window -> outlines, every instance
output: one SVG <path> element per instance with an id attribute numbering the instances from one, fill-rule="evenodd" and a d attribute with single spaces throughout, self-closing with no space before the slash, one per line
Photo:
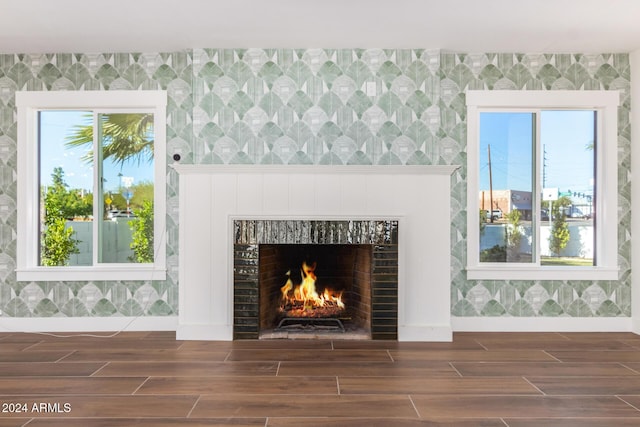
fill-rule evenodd
<path id="1" fill-rule="evenodd" d="M 468 111 L 468 202 L 467 277 L 473 279 L 565 280 L 569 279 L 584 280 L 617 279 L 617 110 L 620 95 L 616 92 L 598 91 L 468 91 L 466 95 Z"/>
<path id="2" fill-rule="evenodd" d="M 86 91 L 82 92 L 17 92 L 16 97 L 18 116 L 18 259 L 17 277 L 19 281 L 42 280 L 162 280 L 166 279 L 165 262 L 165 204 L 166 164 L 165 153 L 166 93 L 162 91 L 119 91 L 101 92 Z"/>

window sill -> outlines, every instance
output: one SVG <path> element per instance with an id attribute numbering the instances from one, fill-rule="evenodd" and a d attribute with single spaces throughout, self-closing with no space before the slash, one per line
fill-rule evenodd
<path id="1" fill-rule="evenodd" d="M 152 265 L 146 266 L 135 266 L 121 264 L 102 267 L 39 267 L 20 269 L 16 270 L 17 281 L 64 281 L 117 280 L 166 280 L 166 268 Z"/>
<path id="2" fill-rule="evenodd" d="M 619 269 L 616 267 L 560 267 L 556 266 L 542 267 L 537 266 L 533 267 L 526 267 L 514 266 L 497 268 L 492 266 L 483 267 L 475 266 L 466 268 L 468 280 L 619 280 Z"/>

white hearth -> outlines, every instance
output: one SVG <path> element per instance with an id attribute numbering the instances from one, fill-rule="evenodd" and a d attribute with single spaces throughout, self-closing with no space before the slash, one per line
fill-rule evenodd
<path id="1" fill-rule="evenodd" d="M 179 311 L 177 339 L 233 340 L 233 221 L 237 219 L 315 219 L 338 220 L 381 218 L 399 220 L 398 249 L 398 340 L 403 341 L 452 341 L 452 332 L 450 310 L 450 176 L 457 166 L 313 166 L 187 165 L 173 164 L 180 176 L 179 215 L 180 268 L 179 277 Z"/>

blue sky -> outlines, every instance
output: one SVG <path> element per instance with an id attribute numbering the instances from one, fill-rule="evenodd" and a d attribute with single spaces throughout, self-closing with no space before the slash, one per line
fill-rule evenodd
<path id="1" fill-rule="evenodd" d="M 594 113 L 590 111 L 542 111 L 541 116 L 541 142 L 544 148 L 544 186 L 548 188 L 557 188 L 562 192 L 568 191 L 592 194 L 593 176 L 593 161 L 594 151 L 585 148 L 594 141 Z M 506 189 L 528 191 L 532 191 L 532 172 L 531 167 L 533 156 L 532 134 L 534 126 L 531 113 L 481 113 L 480 145 L 480 190 L 489 190 L 488 144 L 490 145 L 493 190 L 502 190 Z"/>
<path id="2" fill-rule="evenodd" d="M 47 111 L 41 115 L 41 184 L 48 186 L 51 182 L 51 175 L 55 167 L 62 167 L 65 173 L 64 178 L 70 189 L 81 189 L 92 191 L 93 173 L 93 165 L 81 159 L 91 148 L 87 147 L 78 148 L 65 146 L 66 137 L 72 133 L 75 124 L 87 124 L 86 112 L 74 111 Z M 153 182 L 153 165 L 144 161 L 139 164 L 135 161 L 125 163 L 122 167 L 106 160 L 104 170 L 104 177 L 106 178 L 105 189 L 113 191 L 118 189 L 120 185 L 120 173 L 125 177 L 132 177 L 134 185 L 146 181 Z"/>

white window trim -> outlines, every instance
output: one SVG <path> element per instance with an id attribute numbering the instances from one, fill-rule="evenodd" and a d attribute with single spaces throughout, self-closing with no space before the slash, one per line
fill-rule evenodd
<path id="1" fill-rule="evenodd" d="M 18 156 L 17 185 L 18 189 L 17 204 L 18 219 L 17 224 L 17 262 L 16 275 L 18 281 L 95 280 L 166 280 L 166 112 L 167 96 L 165 91 L 27 91 L 16 92 Z M 102 264 L 91 266 L 71 266 L 51 267 L 38 265 L 39 236 L 38 231 L 39 197 L 38 166 L 37 111 L 54 109 L 78 110 L 87 109 L 142 109 L 154 112 L 154 177 L 154 231 L 154 264 Z"/>
<path id="2" fill-rule="evenodd" d="M 617 280 L 619 271 L 618 262 L 617 155 L 618 151 L 617 118 L 620 95 L 619 91 L 499 91 L 471 90 L 466 92 L 467 111 L 467 184 L 467 279 L 475 280 Z M 597 169 L 599 174 L 596 184 L 596 222 L 598 265 L 592 267 L 550 266 L 504 263 L 479 263 L 479 240 L 478 217 L 473 212 L 479 212 L 479 183 L 477 178 L 479 171 L 479 117 L 481 111 L 510 111 L 538 109 L 572 109 L 592 109 L 598 111 L 598 120 Z"/>

